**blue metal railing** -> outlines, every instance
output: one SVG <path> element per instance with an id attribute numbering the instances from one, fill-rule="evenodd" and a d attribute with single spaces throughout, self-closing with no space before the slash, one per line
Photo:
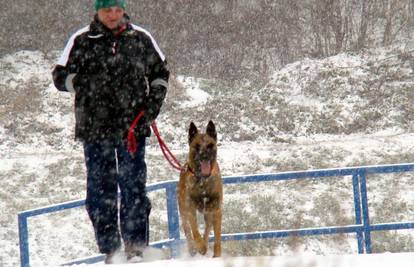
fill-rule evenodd
<path id="1" fill-rule="evenodd" d="M 223 177 L 223 184 L 240 184 L 244 183 L 289 180 L 298 179 L 351 176 L 353 189 L 355 216 L 355 224 L 353 225 L 312 228 L 270 231 L 264 231 L 248 233 L 231 233 L 222 235 L 222 241 L 235 240 L 245 240 L 294 236 L 325 235 L 331 234 L 354 233 L 356 234 L 358 246 L 358 253 L 371 253 L 371 231 L 379 231 L 409 229 L 414 228 L 414 221 L 406 222 L 375 224 L 370 224 L 366 181 L 368 174 L 376 174 L 410 172 L 414 172 L 414 163 L 403 164 L 357 167 L 330 169 L 305 171 L 243 176 Z M 149 245 L 160 248 L 165 246 L 171 248 L 171 253 L 172 257 L 178 256 L 178 247 L 184 241 L 180 239 L 179 218 L 176 199 L 176 188 L 177 180 L 152 184 L 147 186 L 147 191 L 165 190 L 167 201 L 168 227 L 168 239 L 152 243 Z M 25 211 L 18 214 L 21 266 L 26 267 L 30 266 L 29 256 L 28 229 L 28 218 L 39 215 L 73 208 L 82 206 L 86 203 L 83 199 L 37 209 Z M 70 264 L 93 263 L 103 260 L 103 256 L 102 255 L 71 262 Z"/>

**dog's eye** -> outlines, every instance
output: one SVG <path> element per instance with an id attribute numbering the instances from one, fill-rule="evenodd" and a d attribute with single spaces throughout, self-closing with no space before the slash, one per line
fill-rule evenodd
<path id="1" fill-rule="evenodd" d="M 208 144 L 207 147 L 208 150 L 213 150 L 214 149 L 214 145 L 212 144 Z"/>
<path id="2" fill-rule="evenodd" d="M 198 144 L 196 145 L 195 146 L 195 150 L 198 151 L 200 150 L 200 145 Z"/>

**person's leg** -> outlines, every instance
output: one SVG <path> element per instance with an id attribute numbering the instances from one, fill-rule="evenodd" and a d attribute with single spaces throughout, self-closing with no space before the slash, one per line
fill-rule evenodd
<path id="1" fill-rule="evenodd" d="M 144 247 L 148 246 L 149 240 L 149 216 L 151 208 L 151 203 L 147 196 L 146 188 L 147 170 L 145 160 L 145 144 L 146 138 L 142 138 L 138 140 L 138 149 L 135 154 L 130 154 L 124 145 L 120 145 L 117 149 L 119 170 L 118 181 L 121 193 L 121 203 L 120 218 L 121 232 L 125 245 L 125 249 L 128 257 L 140 256 Z"/>
<path id="2" fill-rule="evenodd" d="M 100 252 L 111 256 L 121 246 L 118 224 L 117 192 L 118 190 L 116 178 L 116 171 L 115 150 L 113 145 L 109 142 L 101 142 L 97 143 L 84 143 L 84 150 L 87 173 L 87 187 L 86 208 L 94 229 L 97 243 Z"/>

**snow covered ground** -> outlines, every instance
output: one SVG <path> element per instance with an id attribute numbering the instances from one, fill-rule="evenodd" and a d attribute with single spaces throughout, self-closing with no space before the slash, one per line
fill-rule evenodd
<path id="1" fill-rule="evenodd" d="M 262 257 L 233 257 L 208 259 L 202 258 L 178 260 L 165 260 L 149 262 L 145 262 L 134 264 L 129 264 L 126 266 L 146 267 L 412 267 L 414 262 L 414 253 L 383 253 L 385 254 L 343 255 L 319 256 L 315 255 L 299 254 L 294 256 Z M 125 264 L 115 264 L 110 266 L 119 267 L 125 266 Z M 92 266 L 107 266 L 101 262 Z M 92 265 L 77 265 L 80 266 L 90 266 Z"/>
<path id="2" fill-rule="evenodd" d="M 163 137 L 180 161 L 184 161 L 187 148 L 187 129 L 191 120 L 202 128 L 210 118 L 216 122 L 219 135 L 219 160 L 223 175 L 242 175 L 313 169 L 414 162 L 414 80 L 411 68 L 397 57 L 382 63 L 380 59 L 400 51 L 391 48 L 358 55 L 343 54 L 322 60 L 305 60 L 290 64 L 270 77 L 265 86 L 258 88 L 232 88 L 213 81 L 182 76 L 176 77 L 176 86 L 172 87 L 157 123 Z M 81 145 L 73 140 L 73 95 L 57 92 L 51 82 L 51 70 L 57 54 L 22 51 L 0 59 L 0 211 L 0 266 L 18 266 L 19 260 L 17 225 L 17 212 L 77 199 L 85 198 L 85 178 Z M 224 220 L 223 232 L 228 233 L 350 224 L 354 222 L 351 181 L 346 178 L 318 181 L 287 182 L 225 187 Z M 286 239 L 240 243 L 228 242 L 222 245 L 227 257 L 220 259 L 185 259 L 138 264 L 141 266 L 324 266 L 413 266 L 413 254 L 405 253 L 356 256 L 356 239 L 346 234 L 330 238 Z M 83 208 L 72 211 L 29 219 L 31 263 L 35 266 L 56 266 L 60 263 L 92 255 L 97 252 L 91 226 Z M 414 220 L 414 175 L 371 176 L 368 183 L 371 218 L 374 223 Z M 414 252 L 414 231 L 394 231 L 373 235 L 374 252 Z M 178 179 L 178 175 L 164 159 L 155 138 L 151 136 L 147 151 L 149 183 Z M 150 197 L 154 207 L 151 216 L 151 241 L 166 238 L 165 200 L 161 193 L 152 193 Z"/>

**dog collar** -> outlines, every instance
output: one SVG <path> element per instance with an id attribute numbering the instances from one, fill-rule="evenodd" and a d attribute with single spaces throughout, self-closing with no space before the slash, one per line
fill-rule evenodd
<path id="1" fill-rule="evenodd" d="M 195 175 L 195 173 L 187 163 L 187 171 L 191 173 L 194 177 Z"/>

